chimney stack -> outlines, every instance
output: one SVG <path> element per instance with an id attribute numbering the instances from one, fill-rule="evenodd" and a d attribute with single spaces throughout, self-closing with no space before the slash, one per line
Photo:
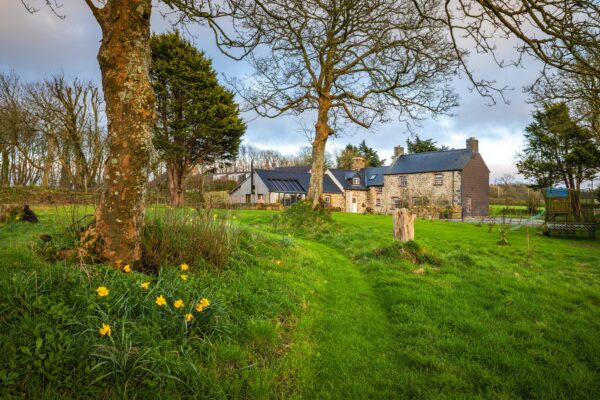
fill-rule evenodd
<path id="1" fill-rule="evenodd" d="M 354 171 L 358 171 L 364 168 L 365 168 L 366 163 L 364 157 L 353 157 L 351 160 L 351 169 Z"/>
<path id="2" fill-rule="evenodd" d="M 403 147 L 399 145 L 394 147 L 394 158 L 398 158 L 404 155 L 404 147 Z"/>
<path id="3" fill-rule="evenodd" d="M 478 153 L 478 141 L 475 137 L 471 137 L 466 140 L 466 148 L 471 150 L 474 153 Z"/>

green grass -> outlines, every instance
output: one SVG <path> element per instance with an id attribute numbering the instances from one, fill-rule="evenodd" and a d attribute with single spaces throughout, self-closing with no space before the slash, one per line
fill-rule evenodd
<path id="1" fill-rule="evenodd" d="M 530 248 L 523 228 L 508 233 L 509 247 L 498 246 L 499 232 L 470 224 L 418 220 L 416 226 L 416 246 L 402 250 L 393 245 L 390 216 L 333 213 L 334 221 L 315 228 L 303 226 L 291 227 L 274 223 L 274 212 L 248 211 L 219 216 L 238 226 L 239 237 L 225 267 L 214 268 L 207 263 L 192 266 L 190 282 L 180 282 L 175 265 L 165 265 L 158 276 L 122 273 L 102 266 L 86 267 L 45 262 L 33 251 L 39 234 L 58 230 L 53 209 L 41 213 L 41 224 L 0 225 L 0 352 L 0 398 L 268 398 L 345 399 L 390 398 L 492 398 L 587 399 L 600 397 L 600 242 L 547 238 L 530 231 Z M 145 279 L 171 299 L 209 297 L 214 305 L 213 315 L 189 333 L 176 312 L 158 309 L 153 302 L 157 292 L 140 293 L 136 285 Z M 114 331 L 110 339 L 98 335 L 98 322 L 109 317 Z M 99 299 L 93 290 L 104 282 L 112 288 L 108 299 Z"/>

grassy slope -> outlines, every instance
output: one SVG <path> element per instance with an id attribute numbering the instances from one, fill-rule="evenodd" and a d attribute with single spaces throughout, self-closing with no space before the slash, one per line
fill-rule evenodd
<path id="1" fill-rule="evenodd" d="M 511 247 L 497 247 L 498 234 L 472 225 L 417 221 L 417 242 L 443 256 L 441 266 L 414 265 L 403 260 L 374 256 L 373 250 L 392 244 L 389 217 L 335 214 L 336 223 L 318 234 L 283 230 L 273 234 L 270 212 L 241 212 L 237 221 L 251 230 L 226 273 L 198 269 L 192 273 L 199 290 L 206 290 L 227 311 L 220 326 L 223 333 L 179 344 L 140 336 L 135 344 L 141 348 L 159 347 L 157 358 L 165 367 L 178 368 L 177 359 L 189 360 L 199 372 L 197 377 L 185 376 L 185 386 L 159 379 L 159 389 L 146 382 L 134 382 L 134 393 L 174 398 L 204 395 L 213 398 L 479 398 L 596 398 L 600 392 L 600 345 L 596 335 L 600 328 L 600 243 L 531 237 L 534 250 L 532 262 L 525 266 L 527 250 L 524 231 L 510 232 Z M 28 284 L 21 279 L 31 272 L 79 277 L 83 272 L 72 267 L 46 264 L 27 248 L 41 232 L 54 231 L 51 215 L 45 214 L 38 226 L 0 227 L 0 282 L 5 287 Z M 35 326 L 7 316 L 25 312 L 13 302 L 10 292 L 0 295 L 0 343 L 4 355 L 8 345 L 20 346 L 35 340 Z M 20 391 L 33 398 L 42 393 L 55 397 L 95 396 L 94 388 L 85 387 L 94 377 L 82 372 L 67 384 L 85 388 L 75 393 L 35 371 L 25 371 L 21 377 L 30 387 Z M 77 337 L 75 360 L 90 357 L 95 345 L 102 343 L 92 322 Z M 54 298 L 69 301 L 64 291 L 92 292 L 97 282 L 71 278 L 68 289 L 54 278 Z M 106 398 L 114 394 L 109 379 L 97 384 Z M 0 359 L 0 376 L 11 367 Z M 428 273 L 419 276 L 411 271 L 422 266 Z M 85 318 L 84 305 L 74 317 Z M 36 322 L 44 321 L 44 315 L 34 315 Z M 180 367 L 182 375 L 190 370 Z"/>
<path id="2" fill-rule="evenodd" d="M 372 250 L 391 243 L 391 228 L 389 217 L 336 214 L 337 229 L 311 237 L 353 260 L 354 270 L 347 266 L 353 281 L 357 270 L 362 281 L 371 286 L 366 291 L 375 295 L 371 300 L 385 311 L 385 318 L 367 319 L 371 325 L 381 325 L 393 335 L 393 346 L 387 349 L 394 365 L 385 372 L 394 383 L 393 389 L 396 396 L 416 398 L 450 397 L 539 398 L 594 398 L 600 394 L 600 342 L 596 339 L 600 326 L 600 243 L 581 240 L 574 241 L 554 239 L 532 235 L 533 257 L 527 264 L 527 241 L 523 229 L 509 233 L 510 247 L 497 247 L 498 232 L 487 233 L 487 227 L 440 222 L 418 221 L 416 228 L 418 242 L 444 256 L 440 269 L 425 265 L 428 274 L 418 275 L 411 272 L 418 267 L 405 261 L 373 257 Z M 265 225 L 269 218 L 263 213 L 246 213 L 245 222 L 254 225 Z M 367 387 L 376 371 L 356 379 Z"/>

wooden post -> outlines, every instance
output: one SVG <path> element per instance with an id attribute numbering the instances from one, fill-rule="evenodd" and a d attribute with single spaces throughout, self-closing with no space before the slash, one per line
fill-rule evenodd
<path id="1" fill-rule="evenodd" d="M 394 239 L 402 242 L 406 242 L 410 240 L 414 240 L 414 222 L 417 215 L 411 215 L 408 209 L 404 208 L 395 209 L 393 215 L 393 225 Z"/>

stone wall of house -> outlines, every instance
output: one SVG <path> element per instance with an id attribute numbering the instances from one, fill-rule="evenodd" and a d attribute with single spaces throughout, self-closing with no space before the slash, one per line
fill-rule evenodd
<path id="1" fill-rule="evenodd" d="M 357 199 L 357 212 L 361 213 L 365 212 L 367 207 L 369 207 L 369 200 L 368 191 L 364 190 L 361 191 L 357 190 L 346 190 L 345 195 L 345 207 L 344 211 L 348 212 L 352 212 L 352 199 L 355 198 Z"/>
<path id="2" fill-rule="evenodd" d="M 330 204 L 330 209 L 335 210 L 342 211 L 346 211 L 345 208 L 345 196 L 341 193 L 324 193 L 324 196 L 330 196 L 331 201 Z"/>
<path id="3" fill-rule="evenodd" d="M 370 187 L 368 194 L 368 207 L 370 207 L 373 213 L 382 214 L 380 213 L 385 213 L 385 200 L 384 198 L 383 187 Z"/>
<path id="4" fill-rule="evenodd" d="M 412 174 L 388 175 L 384 176 L 383 202 L 382 206 L 383 212 L 390 212 L 394 209 L 393 198 L 399 198 L 402 206 L 408 207 L 429 205 L 442 206 L 461 206 L 461 175 L 460 171 L 434 172 Z M 442 175 L 442 182 L 439 186 L 435 184 L 435 175 Z M 400 186 L 400 176 L 405 176 L 407 181 L 407 186 Z"/>

